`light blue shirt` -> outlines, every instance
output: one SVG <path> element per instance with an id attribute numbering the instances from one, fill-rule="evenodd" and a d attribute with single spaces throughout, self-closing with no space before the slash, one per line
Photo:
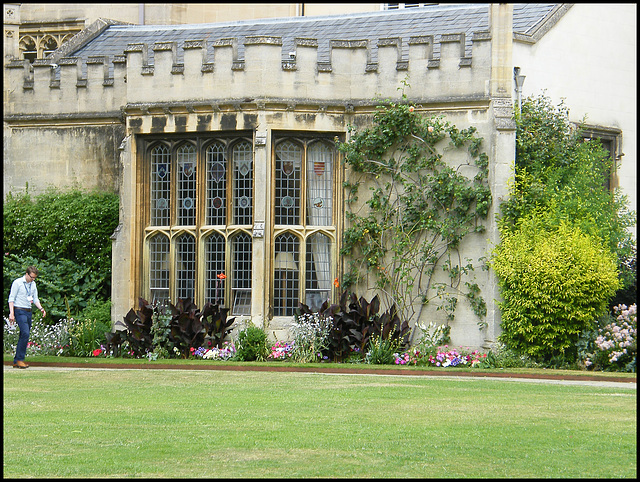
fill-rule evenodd
<path id="1" fill-rule="evenodd" d="M 32 302 L 39 306 L 40 304 L 38 297 L 38 293 L 35 281 L 27 282 L 26 275 L 15 280 L 12 284 L 8 301 L 14 303 L 14 307 L 31 309 L 31 303 L 29 300 L 29 296 L 33 297 Z"/>

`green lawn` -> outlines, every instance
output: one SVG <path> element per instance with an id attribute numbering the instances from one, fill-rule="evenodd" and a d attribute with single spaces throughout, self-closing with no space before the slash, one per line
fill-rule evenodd
<path id="1" fill-rule="evenodd" d="M 318 477 L 637 477 L 637 395 L 635 389 L 551 384 L 465 377 L 458 378 L 238 371 L 164 370 L 11 370 L 4 371 L 4 477 L 233 477 L 263 478 Z"/>

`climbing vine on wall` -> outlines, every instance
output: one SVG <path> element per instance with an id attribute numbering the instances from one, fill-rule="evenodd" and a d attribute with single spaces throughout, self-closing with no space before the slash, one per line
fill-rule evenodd
<path id="1" fill-rule="evenodd" d="M 358 131 L 350 127 L 350 138 L 339 146 L 350 173 L 344 185 L 346 191 L 347 221 L 341 253 L 348 259 L 342 283 L 347 287 L 358 284 L 368 276 L 373 276 L 375 287 L 386 296 L 389 304 L 396 304 L 404 319 L 417 321 L 426 305 L 434 302 L 445 314 L 447 322 L 453 320 L 459 297 L 465 298 L 478 318 L 480 328 L 485 326 L 486 305 L 473 275 L 477 261 L 462 257 L 461 243 L 468 234 L 484 232 L 483 221 L 488 215 L 492 199 L 488 183 L 488 156 L 481 151 L 482 139 L 476 135 L 476 128 L 459 129 L 439 116 L 427 117 L 406 102 L 404 94 L 401 103 L 383 101 L 377 106 L 371 127 Z"/>

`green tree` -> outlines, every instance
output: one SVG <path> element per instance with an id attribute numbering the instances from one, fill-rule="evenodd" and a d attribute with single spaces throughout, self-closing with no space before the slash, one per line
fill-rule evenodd
<path id="1" fill-rule="evenodd" d="M 545 218 L 549 226 L 559 226 L 562 220 L 580 227 L 583 232 L 598 238 L 618 257 L 619 266 L 634 252 L 635 241 L 627 228 L 635 224 L 635 212 L 628 210 L 628 199 L 618 191 L 610 192 L 604 183 L 612 168 L 612 162 L 608 153 L 597 140 L 584 143 L 580 130 L 569 121 L 569 112 L 562 102 L 555 108 L 547 96 L 525 98 L 520 113 L 516 113 L 516 156 L 515 175 L 509 199 L 501 204 L 500 232 L 504 234 L 518 229 L 519 220 L 535 212 L 545 212 Z M 627 286 L 631 279 L 623 279 L 623 286 Z"/>
<path id="2" fill-rule="evenodd" d="M 618 192 L 610 192 L 604 183 L 611 169 L 611 160 L 599 141 L 584 142 L 579 129 L 569 121 L 568 109 L 561 103 L 555 108 L 547 97 L 527 98 L 523 103 L 521 113 L 516 114 L 516 154 L 515 173 L 509 199 L 501 205 L 502 216 L 498 222 L 502 240 L 492 256 L 492 265 L 498 277 L 502 295 L 502 338 L 510 348 L 547 359 L 560 353 L 573 352 L 577 336 L 592 328 L 597 317 L 603 314 L 618 289 L 628 287 L 631 277 L 622 275 L 621 269 L 635 252 L 635 242 L 627 228 L 634 224 L 636 215 L 627 208 L 627 199 Z M 610 261 L 617 280 L 613 284 Z"/>

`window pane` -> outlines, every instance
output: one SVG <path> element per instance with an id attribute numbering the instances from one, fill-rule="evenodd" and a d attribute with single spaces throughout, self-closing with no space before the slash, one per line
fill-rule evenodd
<path id="1" fill-rule="evenodd" d="M 306 249 L 306 276 L 305 303 L 313 310 L 318 310 L 324 301 L 330 298 L 331 286 L 332 282 L 331 277 L 330 261 L 331 249 L 330 239 L 325 235 L 317 233 L 307 238 Z"/>
<path id="2" fill-rule="evenodd" d="M 182 299 L 189 298 L 194 301 L 195 285 L 195 241 L 194 237 L 186 233 L 184 233 L 177 238 L 176 243 L 176 278 L 177 298 Z"/>
<path id="3" fill-rule="evenodd" d="M 150 271 L 149 278 L 150 282 L 151 302 L 157 302 L 164 305 L 168 304 L 169 298 L 169 253 L 170 245 L 168 237 L 162 234 L 158 234 L 149 239 L 150 265 Z"/>
<path id="4" fill-rule="evenodd" d="M 177 180 L 178 184 L 177 189 L 178 194 L 177 213 L 177 224 L 183 226 L 188 225 L 190 226 L 195 225 L 196 201 L 196 153 L 195 148 L 191 145 L 186 145 L 179 148 L 177 154 L 178 175 Z"/>
<path id="5" fill-rule="evenodd" d="M 207 215 L 206 224 L 211 225 L 226 225 L 226 197 L 227 175 L 227 161 L 225 157 L 225 147 L 220 143 L 215 143 L 207 148 L 206 154 L 207 164 Z"/>
<path id="6" fill-rule="evenodd" d="M 293 235 L 289 233 L 276 237 L 275 244 L 274 279 L 274 316 L 289 316 L 293 314 L 299 303 L 299 240 Z"/>
<path id="7" fill-rule="evenodd" d="M 333 175 L 333 150 L 325 144 L 316 142 L 311 145 L 308 150 L 307 167 L 307 225 L 328 226 L 332 224 Z"/>
<path id="8" fill-rule="evenodd" d="M 169 149 L 164 146 L 158 146 L 153 149 L 151 153 L 151 184 L 150 188 L 151 194 L 151 217 L 150 224 L 153 226 L 168 226 L 170 222 L 170 169 L 171 163 Z"/>
<path id="9" fill-rule="evenodd" d="M 251 315 L 251 292 L 252 252 L 252 244 L 251 237 L 245 233 L 241 233 L 233 238 L 232 247 L 233 256 L 232 279 L 232 295 L 233 301 L 231 314 L 236 315 Z"/>
<path id="10" fill-rule="evenodd" d="M 242 142 L 233 147 L 234 183 L 234 224 L 239 225 L 248 225 L 252 224 L 253 191 L 253 156 L 251 144 L 248 142 Z"/>
<path id="11" fill-rule="evenodd" d="M 205 302 L 210 302 L 215 304 L 224 305 L 225 293 L 225 281 L 226 276 L 225 269 L 225 238 L 216 232 L 208 237 L 205 244 L 206 274 Z"/>
<path id="12" fill-rule="evenodd" d="M 284 141 L 276 149 L 275 180 L 275 223 L 278 225 L 297 225 L 301 224 L 300 217 L 300 194 L 302 150 L 300 146 L 290 141 Z"/>

